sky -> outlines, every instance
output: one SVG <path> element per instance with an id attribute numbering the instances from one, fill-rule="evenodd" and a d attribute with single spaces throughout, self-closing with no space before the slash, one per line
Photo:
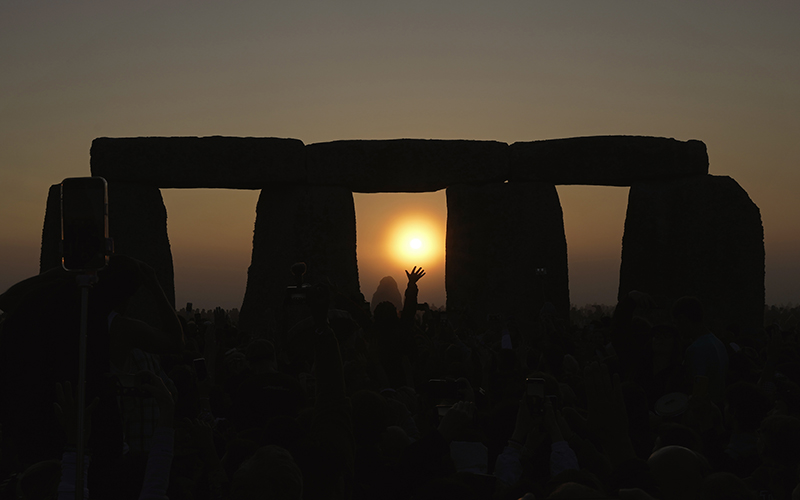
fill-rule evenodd
<path id="1" fill-rule="evenodd" d="M 0 290 L 37 272 L 47 188 L 67 177 L 89 176 L 89 147 L 95 137 L 224 135 L 297 138 L 307 144 L 344 139 L 467 139 L 512 142 L 595 135 L 641 135 L 703 140 L 708 148 L 711 174 L 733 176 L 761 209 L 766 249 L 766 299 L 769 304 L 800 303 L 800 98 L 800 3 L 780 1 L 492 1 L 292 1 L 57 1 L 5 0 L 0 3 Z M 191 301 L 198 307 L 238 307 L 243 297 L 258 193 L 253 191 L 163 190 L 175 267 L 177 304 Z M 571 302 L 578 304 L 615 302 L 627 188 L 559 186 L 569 252 Z M 426 261 L 420 299 L 440 305 L 444 302 L 443 254 L 400 258 L 384 245 L 411 212 L 432 224 L 430 245 L 443 245 L 446 211 L 444 193 L 355 195 L 361 289 L 369 300 L 382 276 L 391 275 L 403 286 L 403 271 Z"/>

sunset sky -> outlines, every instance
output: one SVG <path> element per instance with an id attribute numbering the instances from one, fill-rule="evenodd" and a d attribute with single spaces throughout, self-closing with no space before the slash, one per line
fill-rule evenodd
<path id="1" fill-rule="evenodd" d="M 47 188 L 67 177 L 89 175 L 89 147 L 95 137 L 224 135 L 297 138 L 307 144 L 344 139 L 468 139 L 512 142 L 592 135 L 643 135 L 703 140 L 708 148 L 711 174 L 733 176 L 761 209 L 766 245 L 766 295 L 768 304 L 800 303 L 800 3 L 780 1 L 449 1 L 269 2 L 259 1 L 4 1 L 0 3 L 0 291 L 37 271 Z M 176 273 L 177 304 L 192 301 L 197 307 L 240 307 L 249 263 L 257 191 L 163 190 Z M 405 270 L 421 264 L 429 271 L 420 283 L 422 301 L 444 304 L 444 263 L 445 192 L 355 195 L 361 289 L 369 300 L 383 275 L 392 275 L 403 287 Z M 614 303 L 628 188 L 560 186 L 568 242 L 571 300 L 575 304 Z M 405 257 L 386 241 L 405 235 L 411 217 L 425 227 L 424 244 L 440 246 L 437 254 Z"/>

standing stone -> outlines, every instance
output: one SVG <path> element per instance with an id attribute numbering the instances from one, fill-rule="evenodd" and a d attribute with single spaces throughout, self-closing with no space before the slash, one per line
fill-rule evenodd
<path id="1" fill-rule="evenodd" d="M 114 253 L 128 256 L 142 261 L 153 267 L 157 277 L 170 303 L 175 304 L 174 289 L 174 272 L 171 251 L 167 231 L 167 213 L 159 188 L 139 184 L 116 182 L 109 182 L 108 188 L 109 210 L 109 233 L 114 242 Z"/>
<path id="2" fill-rule="evenodd" d="M 259 332 L 264 330 L 269 320 L 268 308 L 279 314 L 287 286 L 296 284 L 290 270 L 292 264 L 302 261 L 306 263 L 305 283 L 313 284 L 330 281 L 342 292 L 354 298 L 359 292 L 359 286 L 356 253 L 356 227 L 354 201 L 350 191 L 344 187 L 276 185 L 262 190 L 257 206 L 252 257 L 244 300 L 240 315 L 240 327 L 244 330 Z"/>
<path id="3" fill-rule="evenodd" d="M 668 181 L 635 183 L 630 190 L 623 242 L 619 295 L 623 295 L 634 289 L 649 293 L 668 307 L 683 295 L 696 295 L 704 303 L 708 325 L 718 331 L 732 325 L 741 328 L 759 328 L 763 326 L 765 259 L 762 222 L 759 209 L 735 180 L 726 176 L 705 176 Z"/>
<path id="4" fill-rule="evenodd" d="M 109 233 L 114 242 L 114 253 L 131 257 L 145 262 L 153 268 L 161 286 L 171 304 L 175 306 L 174 275 L 172 256 L 167 231 L 167 216 L 160 190 L 155 187 L 139 184 L 108 181 L 109 216 Z M 157 311 L 156 302 L 150 294 L 140 289 L 131 299 L 126 310 L 127 315 L 146 322 L 157 328 L 161 326 Z"/>
<path id="5" fill-rule="evenodd" d="M 708 174 L 709 163 L 705 144 L 699 140 L 679 141 L 672 138 L 632 136 L 595 136 L 513 143 L 509 148 L 510 154 L 509 181 L 534 181 L 567 184 L 626 186 L 638 181 L 667 179 Z"/>
<path id="6" fill-rule="evenodd" d="M 538 314 L 546 301 L 554 305 L 557 315 L 566 319 L 569 309 L 567 253 L 562 210 L 554 184 L 521 182 L 488 184 L 479 186 L 463 184 L 447 187 L 446 280 L 448 315 L 464 326 L 480 331 L 486 325 L 486 314 L 501 314 L 505 317 L 512 315 L 523 323 L 530 323 Z M 546 269 L 546 275 L 537 273 L 537 269 Z"/>
<path id="7" fill-rule="evenodd" d="M 373 295 L 370 303 L 371 311 L 374 313 L 376 306 L 382 302 L 389 302 L 393 304 L 398 312 L 402 311 L 404 303 L 403 298 L 399 290 L 398 284 L 392 276 L 386 276 L 381 279 L 377 288 Z"/>

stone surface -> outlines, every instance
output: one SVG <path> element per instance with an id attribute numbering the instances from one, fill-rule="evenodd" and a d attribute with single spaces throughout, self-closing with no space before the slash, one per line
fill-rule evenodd
<path id="1" fill-rule="evenodd" d="M 108 182 L 134 182 L 161 188 L 214 188 L 259 189 L 268 184 L 276 182 L 298 183 L 306 181 L 304 146 L 302 141 L 295 139 L 212 136 L 214 137 L 147 137 L 125 138 L 98 138 L 93 141 L 91 149 L 91 167 L 92 175 L 105 177 Z"/>
<path id="2" fill-rule="evenodd" d="M 310 184 L 347 186 L 351 191 L 364 193 L 387 192 L 424 192 L 437 191 L 455 183 L 480 183 L 506 180 L 508 144 L 491 141 L 442 140 L 399 139 L 395 140 L 351 140 L 306 145 L 308 162 L 308 176 Z"/>
<path id="3" fill-rule="evenodd" d="M 347 188 L 318 186 L 277 186 L 262 190 L 257 207 L 251 264 L 249 268 L 246 292 L 240 315 L 240 328 L 247 330 L 257 330 L 269 322 L 267 310 L 271 309 L 279 317 L 285 295 L 286 287 L 295 284 L 290 269 L 295 262 L 304 261 L 308 267 L 304 277 L 306 283 L 314 284 L 329 280 L 341 291 L 352 297 L 359 293 L 359 287 L 356 254 L 356 231 L 355 210 L 352 194 Z"/>
<path id="4" fill-rule="evenodd" d="M 510 165 L 508 181 L 540 181 L 561 184 L 628 186 L 637 181 L 704 175 L 708 173 L 708 157 L 705 144 L 698 140 L 681 141 L 666 138 L 635 136 L 596 136 L 514 143 L 510 147 Z"/>
<path id="5" fill-rule="evenodd" d="M 447 190 L 446 280 L 448 317 L 479 332 L 486 326 L 486 314 L 512 315 L 521 323 L 530 323 L 542 308 L 545 301 L 552 303 L 558 314 L 565 318 L 569 309 L 567 253 L 562 211 L 555 186 L 547 183 L 510 182 L 477 186 L 467 185 L 452 185 Z M 546 268 L 546 275 L 537 274 L 537 269 Z"/>
<path id="6" fill-rule="evenodd" d="M 635 183 L 630 190 L 623 242 L 619 296 L 633 289 L 650 293 L 667 308 L 678 298 L 685 295 L 696 295 L 705 305 L 710 324 L 718 330 L 732 324 L 748 328 L 758 328 L 763 325 L 765 254 L 760 211 L 737 182 L 727 176 L 705 176 L 697 178 L 658 182 Z"/>
<path id="7" fill-rule="evenodd" d="M 142 261 L 153 267 L 160 284 L 170 302 L 175 306 L 174 277 L 173 261 L 167 231 L 167 214 L 159 188 L 138 184 L 108 181 L 109 216 L 109 233 L 114 243 L 114 253 L 128 256 Z M 149 294 L 140 290 L 132 297 L 126 313 L 133 317 L 143 320 L 154 326 L 159 326 L 157 317 L 154 313 L 156 303 Z"/>

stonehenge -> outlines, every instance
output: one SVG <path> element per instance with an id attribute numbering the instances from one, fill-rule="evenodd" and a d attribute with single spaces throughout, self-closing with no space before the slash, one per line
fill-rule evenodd
<path id="1" fill-rule="evenodd" d="M 110 230 L 117 251 L 153 264 L 168 296 L 174 299 L 173 271 L 161 188 L 260 189 L 247 287 L 240 317 L 241 328 L 254 329 L 265 320 L 265 315 L 281 307 L 286 288 L 294 282 L 288 267 L 296 260 L 308 263 L 307 282 L 329 281 L 352 298 L 360 294 L 356 253 L 356 224 L 352 193 L 425 192 L 446 189 L 448 210 L 446 245 L 446 284 L 448 317 L 480 330 L 487 319 L 474 316 L 479 309 L 532 322 L 544 309 L 566 320 L 570 305 L 566 238 L 556 186 L 570 184 L 630 186 L 629 201 L 622 244 L 619 295 L 634 289 L 665 297 L 668 302 L 691 293 L 705 302 L 711 321 L 729 320 L 744 328 L 762 326 L 764 298 L 764 256 L 763 229 L 758 208 L 733 178 L 710 175 L 707 151 L 702 141 L 638 136 L 581 137 L 507 144 L 495 141 L 402 139 L 386 140 L 346 140 L 306 145 L 296 138 L 210 137 L 95 138 L 91 147 L 91 175 L 104 177 L 109 183 Z M 59 213 L 57 185 L 49 191 L 42 241 L 41 270 L 58 265 Z"/>

